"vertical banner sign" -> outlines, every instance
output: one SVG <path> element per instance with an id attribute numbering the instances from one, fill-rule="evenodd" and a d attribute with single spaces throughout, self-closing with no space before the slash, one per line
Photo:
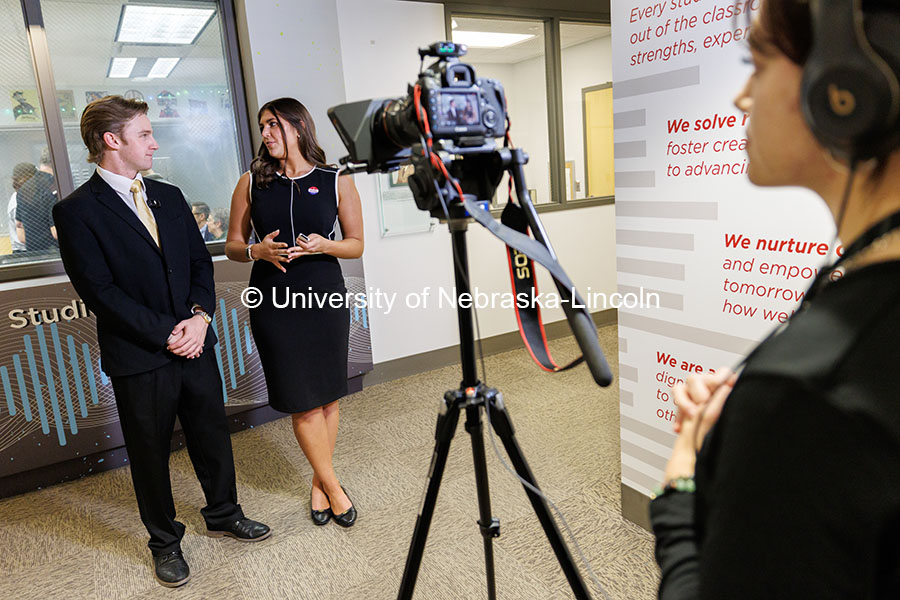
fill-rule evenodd
<path id="1" fill-rule="evenodd" d="M 789 319 L 821 265 L 835 256 L 833 224 L 823 203 L 806 190 L 756 188 L 747 180 L 747 117 L 732 104 L 752 71 L 746 39 L 761 3 L 757 0 L 622 0 L 611 3 L 615 153 L 617 269 L 619 291 L 659 301 L 619 310 L 619 335 L 622 484 L 647 495 L 660 481 L 675 438 L 671 428 L 675 415 L 670 386 L 692 373 L 706 373 L 723 366 L 734 366 L 768 331 Z"/>

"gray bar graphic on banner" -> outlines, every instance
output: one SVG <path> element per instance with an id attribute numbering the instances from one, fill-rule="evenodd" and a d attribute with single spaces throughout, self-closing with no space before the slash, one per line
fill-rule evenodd
<path id="1" fill-rule="evenodd" d="M 613 87 L 613 94 L 616 99 L 646 94 L 696 85 L 700 84 L 700 66 L 695 66 L 638 78 L 616 82 Z"/>
<path id="2" fill-rule="evenodd" d="M 614 129 L 620 129 L 646 126 L 646 109 L 638 109 L 640 110 L 625 111 L 617 113 L 614 113 Z"/>
<path id="3" fill-rule="evenodd" d="M 616 232 L 616 244 L 677 250 L 694 250 L 694 234 L 646 231 L 630 230 L 618 229 Z"/>
<path id="4" fill-rule="evenodd" d="M 628 342 L 626 338 L 619 337 L 618 342 L 618 348 L 620 352 L 627 353 L 628 351 Z"/>
<path id="5" fill-rule="evenodd" d="M 667 447 L 672 447 L 676 439 L 676 435 L 658 429 L 643 423 L 625 415 L 620 415 L 620 426 L 624 429 Z"/>
<path id="6" fill-rule="evenodd" d="M 618 319 L 619 326 L 640 330 L 671 338 L 725 351 L 738 355 L 744 355 L 759 343 L 754 340 L 689 326 L 674 323 L 658 319 L 628 313 L 619 310 Z"/>
<path id="7" fill-rule="evenodd" d="M 619 285 L 616 290 L 622 294 L 634 294 L 640 297 L 642 293 L 644 298 L 647 298 L 648 305 L 653 306 L 652 299 L 647 297 L 651 294 L 655 294 L 659 296 L 659 308 L 667 308 L 675 310 L 684 310 L 684 295 L 652 289 L 643 288 L 643 292 L 640 287 Z"/>
<path id="8" fill-rule="evenodd" d="M 654 171 L 617 171 L 614 173 L 615 181 L 616 188 L 648 188 L 656 186 Z"/>
<path id="9" fill-rule="evenodd" d="M 666 464 L 669 458 L 660 456 L 646 449 L 625 440 L 621 440 L 621 447 L 622 453 L 661 470 L 665 470 Z"/>
<path id="10" fill-rule="evenodd" d="M 633 407 L 634 399 L 633 392 L 624 389 L 620 389 L 620 403 L 627 405 L 625 406 Z"/>
<path id="11" fill-rule="evenodd" d="M 627 365 L 620 363 L 619 368 L 619 374 L 620 378 L 629 380 L 634 382 L 638 382 L 638 369 L 635 367 Z"/>
<path id="12" fill-rule="evenodd" d="M 632 141 L 628 142 L 614 143 L 614 156 L 616 159 L 625 158 L 639 158 L 647 156 L 646 141 Z"/>
<path id="13" fill-rule="evenodd" d="M 685 266 L 682 264 L 618 257 L 616 262 L 618 272 L 644 275 L 668 279 L 684 281 L 685 275 Z"/>
<path id="14" fill-rule="evenodd" d="M 634 217 L 661 218 L 702 220 L 718 220 L 718 204 L 713 202 L 669 202 L 647 201 L 624 201 L 615 203 L 617 216 Z"/>
<path id="15" fill-rule="evenodd" d="M 660 482 L 656 481 L 653 477 L 644 474 L 624 464 L 622 466 L 622 476 L 631 480 L 648 489 L 652 490 L 658 486 Z"/>

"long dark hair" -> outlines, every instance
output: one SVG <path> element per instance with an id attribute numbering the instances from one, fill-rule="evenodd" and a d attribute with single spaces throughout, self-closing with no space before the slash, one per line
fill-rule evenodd
<path id="1" fill-rule="evenodd" d="M 278 123 L 286 153 L 284 160 L 287 161 L 288 143 L 283 121 L 287 121 L 298 133 L 300 151 L 304 159 L 315 166 L 330 167 L 326 161 L 326 156 L 317 139 L 315 125 L 307 108 L 295 98 L 283 97 L 266 102 L 258 111 L 257 123 L 265 111 L 270 111 Z M 271 156 L 265 143 L 261 143 L 257 155 L 252 162 L 250 169 L 257 187 L 266 188 L 275 177 L 277 171 L 281 170 L 281 160 Z"/>

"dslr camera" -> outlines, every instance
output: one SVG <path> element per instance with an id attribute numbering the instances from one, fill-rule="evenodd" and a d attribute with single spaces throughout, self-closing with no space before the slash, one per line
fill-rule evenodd
<path id="1" fill-rule="evenodd" d="M 420 58 L 435 57 L 436 61 L 420 73 L 416 84 L 410 86 L 404 98 L 366 100 L 336 106 L 328 109 L 328 115 L 350 154 L 343 161 L 357 166 L 352 170 L 373 173 L 389 171 L 411 161 L 411 147 L 425 141 L 427 137 L 448 142 L 447 148 L 491 152 L 497 148 L 492 138 L 504 137 L 506 130 L 506 105 L 503 87 L 498 80 L 477 78 L 474 67 L 459 60 L 468 51 L 465 45 L 442 41 L 418 50 Z"/>

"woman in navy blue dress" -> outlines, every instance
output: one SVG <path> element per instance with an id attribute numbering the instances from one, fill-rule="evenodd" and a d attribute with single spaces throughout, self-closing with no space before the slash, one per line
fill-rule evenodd
<path id="1" fill-rule="evenodd" d="M 349 307 L 344 302 L 328 302 L 331 298 L 347 297 L 338 258 L 358 258 L 363 252 L 363 227 L 359 196 L 351 178 L 326 164 L 325 154 L 316 140 L 315 126 L 306 108 L 294 98 L 281 98 L 266 103 L 257 114 L 263 142 L 249 172 L 241 176 L 233 194 L 226 253 L 230 259 L 242 262 L 254 261 L 249 284 L 262 292 L 262 303 L 249 311 L 251 327 L 264 371 L 270 407 L 291 414 L 295 436 L 314 471 L 310 501 L 311 518 L 316 525 L 323 525 L 333 518 L 338 524 L 349 528 L 356 520 L 356 510 L 337 478 L 332 462 L 339 421 L 338 399 L 347 394 Z M 297 305 L 284 307 L 286 301 L 297 293 Z M 250 245 L 252 231 L 260 241 Z M 340 226 L 341 239 L 335 234 Z"/>

